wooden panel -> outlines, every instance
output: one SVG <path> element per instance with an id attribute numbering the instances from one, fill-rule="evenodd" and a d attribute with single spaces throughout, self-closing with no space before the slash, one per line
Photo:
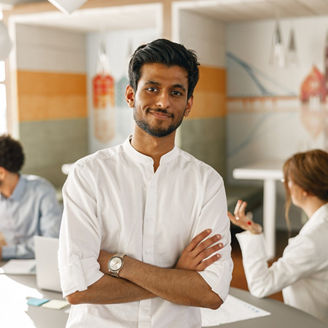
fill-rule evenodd
<path id="1" fill-rule="evenodd" d="M 225 116 L 227 112 L 226 109 L 226 70 L 223 68 L 212 67 L 204 66 L 200 66 L 200 78 L 197 86 L 194 93 L 194 103 L 189 118 L 198 118 L 221 117 Z"/>
<path id="2" fill-rule="evenodd" d="M 87 104 L 86 81 L 86 74 L 80 74 L 55 73 L 43 72 L 20 71 L 17 71 L 17 87 L 18 105 L 19 121 L 35 121 L 42 120 L 65 119 L 87 117 Z"/>

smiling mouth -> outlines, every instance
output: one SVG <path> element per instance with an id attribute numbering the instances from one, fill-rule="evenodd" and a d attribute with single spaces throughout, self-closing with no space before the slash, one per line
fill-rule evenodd
<path id="1" fill-rule="evenodd" d="M 158 110 L 149 110 L 149 113 L 153 115 L 155 118 L 160 119 L 165 119 L 172 118 L 173 116 L 173 115 L 167 112 Z"/>

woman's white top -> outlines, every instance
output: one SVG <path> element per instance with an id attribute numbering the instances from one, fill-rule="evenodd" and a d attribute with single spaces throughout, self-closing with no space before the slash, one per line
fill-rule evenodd
<path id="1" fill-rule="evenodd" d="M 328 323 L 328 204 L 325 204 L 317 210 L 303 227 L 297 236 L 289 239 L 288 245 L 285 249 L 281 258 L 270 267 L 268 267 L 263 234 L 252 234 L 247 231 L 240 233 L 236 235 L 242 251 L 243 263 L 250 293 L 257 297 L 264 297 L 282 290 L 285 303 L 292 306 L 309 313 Z"/>

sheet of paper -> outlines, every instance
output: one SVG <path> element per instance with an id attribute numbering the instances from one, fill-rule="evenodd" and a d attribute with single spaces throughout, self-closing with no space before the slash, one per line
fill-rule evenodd
<path id="1" fill-rule="evenodd" d="M 69 305 L 69 303 L 67 301 L 63 300 L 50 300 L 50 301 L 42 305 L 42 307 L 54 309 L 61 309 Z"/>
<path id="2" fill-rule="evenodd" d="M 207 309 L 201 308 L 202 326 L 207 327 L 220 325 L 221 324 L 234 322 L 249 319 L 270 315 L 270 313 L 261 309 L 230 295 L 229 294 L 224 304 L 220 308 L 216 310 Z"/>
<path id="3" fill-rule="evenodd" d="M 36 270 L 36 261 L 33 259 L 29 260 L 11 260 L 1 267 L 0 268 L 0 273 L 9 274 L 35 274 Z"/>

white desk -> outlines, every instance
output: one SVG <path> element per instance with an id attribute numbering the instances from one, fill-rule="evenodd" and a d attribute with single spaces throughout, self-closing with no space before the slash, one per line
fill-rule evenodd
<path id="1" fill-rule="evenodd" d="M 0 328 L 64 328 L 68 318 L 67 307 L 60 310 L 50 309 L 32 306 L 27 305 L 27 297 L 44 298 L 59 300 L 63 300 L 61 293 L 41 290 L 37 288 L 35 275 L 12 275 L 0 274 Z M 0 267 L 3 263 L 5 262 L 0 262 Z"/>
<path id="2" fill-rule="evenodd" d="M 237 168 L 233 170 L 233 176 L 235 179 L 262 180 L 264 181 L 263 202 L 263 226 L 266 245 L 266 249 L 269 259 L 273 258 L 275 254 L 275 228 L 276 196 L 276 185 L 275 181 L 283 178 L 282 166 L 284 161 L 274 160 L 269 161 L 259 161 L 243 167 Z"/>
<path id="3" fill-rule="evenodd" d="M 0 274 L 0 328 L 64 328 L 68 319 L 68 315 L 64 309 L 60 310 L 54 310 L 41 307 L 28 306 L 26 303 L 26 297 L 44 297 L 52 299 L 63 299 L 60 293 L 44 291 L 37 288 L 36 283 L 35 275 L 10 275 Z M 305 328 L 322 328 L 327 327 L 315 318 L 303 312 L 277 301 L 270 299 L 258 299 L 252 296 L 248 292 L 231 287 L 230 294 L 238 298 L 265 310 L 271 313 L 271 315 L 263 317 L 230 323 L 211 327 L 214 328 L 264 328 L 290 327 Z M 4 262 L 0 262 L 0 267 L 3 263 Z"/>

